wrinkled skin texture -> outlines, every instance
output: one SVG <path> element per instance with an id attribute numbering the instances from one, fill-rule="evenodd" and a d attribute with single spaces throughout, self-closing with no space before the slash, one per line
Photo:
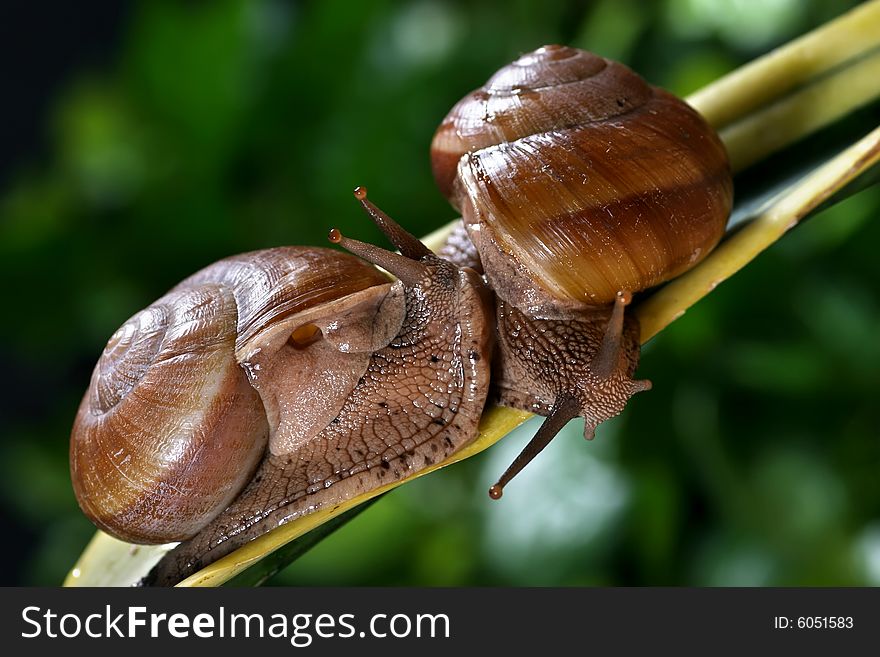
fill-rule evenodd
<path id="1" fill-rule="evenodd" d="M 435 256 L 424 258 L 432 276 L 405 290 L 406 315 L 399 333 L 390 343 L 372 354 L 365 374 L 343 404 L 338 416 L 311 440 L 288 454 L 267 453 L 250 484 L 233 504 L 198 535 L 170 552 L 145 579 L 144 585 L 172 585 L 266 531 L 308 513 L 400 479 L 446 457 L 473 440 L 489 386 L 491 343 L 491 307 L 481 280 L 472 270 L 460 270 Z"/>
<path id="2" fill-rule="evenodd" d="M 611 315 L 611 307 L 596 308 L 590 311 L 558 311 L 553 318 L 534 318 L 499 298 L 495 298 L 496 348 L 493 358 L 492 400 L 503 405 L 545 416 L 549 414 L 557 400 L 563 397 L 573 397 L 585 422 L 585 434 L 591 437 L 594 429 L 604 421 L 619 414 L 633 394 L 644 387 L 637 384 L 634 390 L 633 376 L 637 367 L 640 353 L 638 322 L 632 314 L 626 313 L 616 367 L 605 376 L 598 376 L 593 369 L 593 363 L 607 329 Z M 440 252 L 458 266 L 483 271 L 479 255 L 469 240 L 465 226 L 461 223 L 456 225 Z"/>
<path id="3" fill-rule="evenodd" d="M 497 304 L 497 326 L 498 346 L 494 368 L 493 385 L 497 399 L 501 404 L 545 416 L 549 414 L 557 400 L 567 396 L 576 399 L 580 417 L 585 417 L 585 434 L 589 439 L 598 425 L 621 412 L 632 395 L 639 390 L 633 388 L 633 376 L 639 360 L 639 328 L 637 320 L 631 315 L 626 316 L 616 367 L 605 376 L 594 371 L 593 364 L 609 322 L 609 310 L 565 319 L 533 319 L 500 300 Z"/>
<path id="4" fill-rule="evenodd" d="M 459 220 L 438 252 L 438 256 L 461 268 L 466 267 L 483 274 L 483 266 L 476 248 L 473 243 L 463 222 Z"/>

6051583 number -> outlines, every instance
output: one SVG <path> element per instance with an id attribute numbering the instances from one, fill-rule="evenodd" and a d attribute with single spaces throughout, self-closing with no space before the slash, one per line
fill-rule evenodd
<path id="1" fill-rule="evenodd" d="M 774 619 L 774 629 L 850 629 L 854 627 L 854 619 L 850 616 L 804 616 L 793 618 L 782 616 L 776 616 Z"/>

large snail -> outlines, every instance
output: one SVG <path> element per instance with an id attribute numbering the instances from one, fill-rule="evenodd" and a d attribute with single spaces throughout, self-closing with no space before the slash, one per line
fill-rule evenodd
<path id="1" fill-rule="evenodd" d="M 496 500 L 509 480 L 573 417 L 583 415 L 588 439 L 600 422 L 620 413 L 630 396 L 651 386 L 633 379 L 639 353 L 637 320 L 624 311 L 633 294 L 673 277 L 702 259 L 722 236 L 731 204 L 732 186 L 725 150 L 711 128 L 684 102 L 650 85 L 624 66 L 580 50 L 547 45 L 498 71 L 484 87 L 459 101 L 437 130 L 432 147 L 432 164 L 438 185 L 464 218 L 437 256 L 367 200 L 364 188 L 354 193 L 400 254 L 331 233 L 331 239 L 355 255 L 315 247 L 286 247 L 234 256 L 203 269 L 124 324 L 111 339 L 99 361 L 75 421 L 71 442 L 71 474 L 80 506 L 101 529 L 130 542 L 184 541 L 154 568 L 145 583 L 171 584 L 280 524 L 402 477 L 443 459 L 473 440 L 486 398 L 548 416 L 530 444 L 489 492 Z M 395 282 L 356 256 L 395 275 Z"/>

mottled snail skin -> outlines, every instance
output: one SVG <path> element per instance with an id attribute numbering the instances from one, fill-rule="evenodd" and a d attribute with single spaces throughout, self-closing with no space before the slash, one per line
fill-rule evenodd
<path id="1" fill-rule="evenodd" d="M 489 494 L 499 498 L 504 484 L 535 456 L 568 420 L 579 415 L 585 418 L 585 437 L 591 438 L 597 425 L 619 413 L 633 394 L 650 388 L 650 382 L 633 380 L 639 357 L 639 333 L 637 319 L 623 311 L 634 293 L 671 279 L 703 259 L 723 235 L 732 202 L 732 184 L 726 152 L 719 138 L 703 119 L 683 101 L 649 84 L 623 65 L 578 49 L 547 45 L 502 68 L 481 88 L 456 103 L 437 130 L 431 147 L 432 167 L 439 188 L 462 214 L 463 227 L 454 231 L 442 253 L 455 262 L 482 271 L 496 295 L 497 352 L 493 369 L 494 398 L 502 404 L 549 416 L 534 439 Z"/>

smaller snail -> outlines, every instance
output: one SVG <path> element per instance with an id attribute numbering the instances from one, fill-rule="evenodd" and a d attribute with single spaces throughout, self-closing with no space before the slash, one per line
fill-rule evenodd
<path id="1" fill-rule="evenodd" d="M 405 477 L 449 456 L 474 440 L 486 399 L 548 416 L 530 443 L 489 492 L 500 499 L 505 485 L 575 416 L 585 417 L 585 438 L 651 383 L 633 379 L 639 356 L 638 322 L 626 309 L 634 294 L 674 276 L 702 259 L 721 237 L 731 204 L 731 180 L 724 147 L 709 126 L 682 101 L 648 84 L 624 66 L 576 49 L 548 46 L 519 58 L 457 104 L 439 127 L 432 143 L 432 165 L 438 184 L 463 219 L 436 255 L 369 201 L 364 188 L 355 189 L 355 197 L 400 253 L 353 240 L 332 229 L 329 239 L 351 253 L 316 247 L 283 247 L 233 256 L 201 270 L 124 324 L 111 339 L 97 365 L 75 421 L 71 439 L 71 473 L 80 506 L 99 527 L 127 542 L 181 542 L 148 574 L 144 584 L 173 584 L 273 527 Z"/>

